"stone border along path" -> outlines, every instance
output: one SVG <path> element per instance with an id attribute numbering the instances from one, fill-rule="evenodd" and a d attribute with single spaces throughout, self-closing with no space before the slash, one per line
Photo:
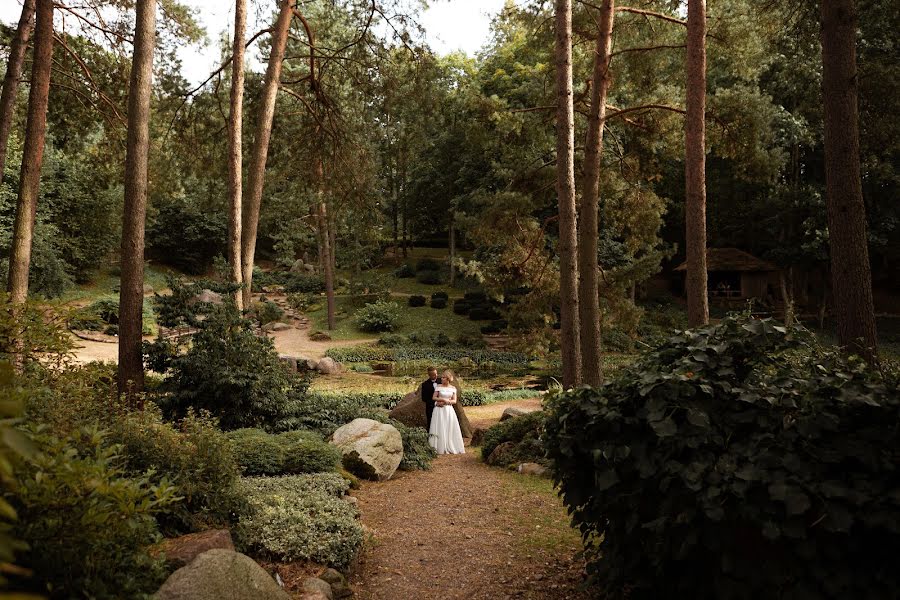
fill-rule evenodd
<path id="1" fill-rule="evenodd" d="M 480 460 L 479 449 L 469 448 L 466 454 L 438 456 L 430 471 L 397 472 L 391 480 L 381 483 L 365 482 L 355 492 L 369 539 L 351 576 L 351 584 L 358 600 L 496 599 L 509 598 L 577 600 L 591 596 L 578 589 L 583 580 L 583 564 L 575 557 L 580 548 L 580 536 L 568 526 L 567 513 L 547 481 L 487 466 Z M 490 424 L 480 412 L 493 406 L 466 409 L 473 423 Z M 504 403 L 504 405 L 533 404 L 534 400 Z"/>

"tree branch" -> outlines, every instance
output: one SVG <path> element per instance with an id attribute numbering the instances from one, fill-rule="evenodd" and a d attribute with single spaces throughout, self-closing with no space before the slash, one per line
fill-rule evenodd
<path id="1" fill-rule="evenodd" d="M 608 108 L 613 108 L 613 112 L 607 112 L 604 119 L 604 122 L 612 118 L 624 115 L 632 112 L 655 109 L 668 111 L 686 115 L 686 110 L 666 105 L 656 104 L 646 104 L 624 109 L 617 109 L 608 106 Z"/>
<path id="2" fill-rule="evenodd" d="M 627 12 L 660 19 L 666 21 L 684 26 L 686 26 L 687 22 L 671 16 L 656 12 L 632 7 L 619 6 L 614 8 L 616 12 Z"/>
<path id="3" fill-rule="evenodd" d="M 686 48 L 686 44 L 665 44 L 663 45 L 659 45 L 644 47 L 639 47 L 627 48 L 615 51 L 610 54 L 610 58 L 614 57 L 618 55 L 630 52 L 640 52 L 651 51 L 659 49 L 675 49 Z"/>

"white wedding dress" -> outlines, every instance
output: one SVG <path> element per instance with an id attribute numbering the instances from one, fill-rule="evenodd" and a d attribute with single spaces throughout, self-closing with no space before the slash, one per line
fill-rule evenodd
<path id="1" fill-rule="evenodd" d="M 457 416 L 452 405 L 434 406 L 429 434 L 429 444 L 435 449 L 438 454 L 458 454 L 465 453 L 464 444 Z M 452 386 L 439 386 L 435 389 L 439 399 L 450 400 L 456 392 L 456 388 Z"/>

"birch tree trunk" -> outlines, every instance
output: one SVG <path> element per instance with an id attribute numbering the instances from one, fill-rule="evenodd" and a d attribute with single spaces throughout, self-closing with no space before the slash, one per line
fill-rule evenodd
<path id="1" fill-rule="evenodd" d="M 281 0 L 279 14 L 272 32 L 270 55 L 264 79 L 263 96 L 257 119 L 257 128 L 248 175 L 248 195 L 242 218 L 242 257 L 243 303 L 246 308 L 251 304 L 252 280 L 257 232 L 265 175 L 265 170 L 283 59 L 292 16 L 292 0 Z"/>
<path id="2" fill-rule="evenodd" d="M 605 108 L 611 78 L 609 69 L 614 15 L 614 0 L 604 0 L 601 9 L 593 67 L 590 109 L 585 147 L 582 203 L 578 226 L 579 302 L 580 341 L 583 382 L 592 386 L 599 386 L 602 382 L 600 310 L 599 297 L 598 234 L 599 185 L 603 143 Z"/>
<path id="3" fill-rule="evenodd" d="M 577 233 L 574 174 L 574 117 L 572 72 L 571 21 L 572 0 L 555 0 L 555 53 L 557 108 L 556 121 L 556 165 L 559 212 L 560 297 L 561 313 L 561 349 L 563 386 L 567 388 L 581 384 L 578 297 Z"/>
<path id="4" fill-rule="evenodd" d="M 685 213 L 687 264 L 686 285 L 689 326 L 694 327 L 707 324 L 709 319 L 707 280 L 706 243 L 705 138 L 706 68 L 706 0 L 688 0 L 687 38 L 687 92 L 685 132 Z"/>
<path id="5" fill-rule="evenodd" d="M 877 359 L 877 342 L 870 266 L 868 253 L 866 216 L 861 184 L 859 152 L 858 99 L 858 73 L 856 63 L 856 38 L 858 14 L 854 0 L 822 0 L 820 4 L 824 100 L 824 133 L 826 188 L 826 205 L 829 229 L 833 302 L 839 344 L 873 362 Z"/>
<path id="6" fill-rule="evenodd" d="M 0 97 L 0 183 L 2 183 L 4 174 L 8 148 L 8 139 L 14 118 L 18 87 L 21 79 L 27 46 L 33 27 L 35 8 L 35 0 L 25 0 L 16 32 L 11 42 L 4 80 Z"/>
<path id="7" fill-rule="evenodd" d="M 53 0 L 38 0 L 36 7 L 35 39 L 25 138 L 13 234 L 9 263 L 8 288 L 11 304 L 23 304 L 27 298 L 32 245 L 44 150 L 53 47 Z"/>
<path id="8" fill-rule="evenodd" d="M 144 379 L 142 348 L 142 325 L 144 270 L 144 244 L 148 175 L 150 106 L 156 27 L 156 0 L 137 0 L 133 56 L 128 101 L 123 223 L 121 249 L 121 274 L 119 308 L 118 394 L 124 394 L 133 403 L 143 389 Z"/>
<path id="9" fill-rule="evenodd" d="M 246 33 L 246 0 L 235 0 L 235 15 L 230 102 L 230 112 L 228 126 L 228 149 L 229 161 L 228 182 L 229 204 L 228 245 L 229 280 L 239 285 L 243 282 L 241 260 L 242 200 L 242 135 L 244 76 L 244 41 Z M 244 305 L 242 290 L 236 290 L 234 297 L 237 308 L 242 311 Z"/>

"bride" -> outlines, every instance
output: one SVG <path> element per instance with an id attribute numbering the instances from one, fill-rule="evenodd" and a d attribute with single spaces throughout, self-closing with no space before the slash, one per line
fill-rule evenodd
<path id="1" fill-rule="evenodd" d="M 436 387 L 433 397 L 435 401 L 435 407 L 433 412 L 429 434 L 429 444 L 435 449 L 438 454 L 458 454 L 465 453 L 465 450 L 458 419 L 453 406 L 458 401 L 457 390 L 451 383 L 453 379 L 453 373 L 447 369 L 442 375 L 441 384 Z"/>

